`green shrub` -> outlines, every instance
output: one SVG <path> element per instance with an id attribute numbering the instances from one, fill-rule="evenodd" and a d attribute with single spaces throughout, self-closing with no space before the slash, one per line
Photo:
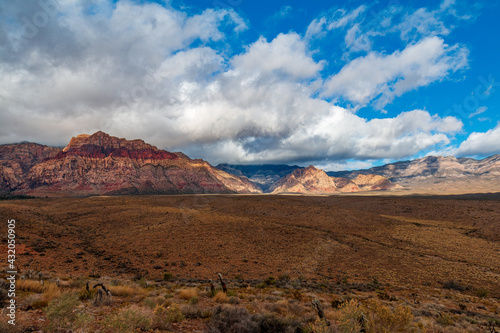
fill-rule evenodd
<path id="1" fill-rule="evenodd" d="M 58 298 L 54 299 L 48 303 L 47 307 L 43 310 L 46 314 L 49 321 L 48 331 L 55 331 L 59 329 L 70 329 L 73 323 L 77 317 L 77 313 L 74 312 L 74 310 L 79 303 L 78 295 L 73 293 L 64 293 Z"/>
<path id="2" fill-rule="evenodd" d="M 164 272 L 163 275 L 163 280 L 166 281 L 171 281 L 173 278 L 173 274 L 169 272 Z"/>
<path id="3" fill-rule="evenodd" d="M 276 283 L 276 279 L 274 277 L 270 276 L 264 281 L 267 285 L 274 285 Z"/>

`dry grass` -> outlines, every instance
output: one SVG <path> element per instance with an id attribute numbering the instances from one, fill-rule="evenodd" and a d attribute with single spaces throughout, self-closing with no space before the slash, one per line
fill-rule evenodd
<path id="1" fill-rule="evenodd" d="M 31 280 L 17 280 L 16 285 L 17 289 L 21 291 L 34 292 L 42 295 L 41 300 L 45 302 L 48 302 L 59 297 L 61 293 L 60 288 L 56 284 L 51 282 L 47 282 L 42 285 L 39 281 Z"/>
<path id="2" fill-rule="evenodd" d="M 112 295 L 115 296 L 125 297 L 136 296 L 142 296 L 146 295 L 147 291 L 141 288 L 137 287 L 128 286 L 124 285 L 119 285 L 121 286 L 109 286 L 108 288 Z"/>
<path id="3" fill-rule="evenodd" d="M 52 283 L 47 283 L 45 286 L 45 288 L 42 295 L 42 300 L 44 300 L 48 302 L 57 298 L 61 295 L 61 292 L 59 288 L 56 284 Z"/>
<path id="4" fill-rule="evenodd" d="M 222 291 L 218 291 L 213 298 L 214 301 L 218 303 L 227 303 L 229 299 L 227 295 Z"/>
<path id="5" fill-rule="evenodd" d="M 189 300 L 195 297 L 198 297 L 198 290 L 195 288 L 189 288 L 180 290 L 178 297 L 181 299 L 188 300 Z"/>
<path id="6" fill-rule="evenodd" d="M 18 290 L 32 292 L 40 293 L 44 292 L 45 288 L 46 288 L 46 284 L 42 285 L 39 281 L 33 280 L 19 280 L 17 281 L 16 282 L 16 287 Z"/>

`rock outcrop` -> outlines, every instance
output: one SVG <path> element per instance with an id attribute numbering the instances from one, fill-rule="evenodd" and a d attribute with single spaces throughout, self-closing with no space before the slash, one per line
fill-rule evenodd
<path id="1" fill-rule="evenodd" d="M 323 170 L 318 169 L 311 165 L 311 166 L 294 170 L 293 172 L 279 180 L 271 189 L 273 194 L 284 193 L 319 194 L 344 193 L 350 192 L 371 191 L 392 189 L 397 186 L 384 177 L 374 175 L 360 176 L 353 180 L 345 178 L 331 177 L 326 174 Z"/>
<path id="2" fill-rule="evenodd" d="M 202 193 L 257 193 L 261 191 L 245 178 L 238 177 L 217 169 L 205 161 L 199 159 L 193 160 L 181 153 L 173 153 L 159 149 L 140 140 L 128 140 L 111 136 L 103 132 L 98 132 L 91 135 L 80 135 L 71 139 L 70 143 L 63 149 L 51 150 L 29 164 L 17 160 L 18 153 L 10 153 L 10 162 L 14 161 L 13 167 L 2 167 L 2 174 L 8 181 L 13 173 L 17 182 L 3 182 L 3 186 L 8 188 L 15 194 L 38 196 L 71 196 L 129 194 L 167 194 Z M 23 177 L 17 177 L 22 166 L 26 165 Z M 23 147 L 13 147 L 14 152 Z M 4 165 L 8 166 L 9 162 L 3 160 Z"/>

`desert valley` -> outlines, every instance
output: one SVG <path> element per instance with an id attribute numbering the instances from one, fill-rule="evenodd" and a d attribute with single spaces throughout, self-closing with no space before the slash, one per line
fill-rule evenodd
<path id="1" fill-rule="evenodd" d="M 0 146 L 0 186 L 4 200 L 0 201 L 1 220 L 16 219 L 17 327 L 1 325 L 0 332 L 134 332 L 138 331 L 167 332 L 496 332 L 500 326 L 500 201 L 499 187 L 500 159 L 498 155 L 482 160 L 430 157 L 363 170 L 344 172 L 326 172 L 313 166 L 303 168 L 283 165 L 242 166 L 225 164 L 215 167 L 202 160 L 191 159 L 182 153 L 161 150 L 140 140 L 128 140 L 99 132 L 72 138 L 65 148 L 57 148 L 31 143 Z M 2 249 L 7 252 L 7 236 L 2 234 Z"/>

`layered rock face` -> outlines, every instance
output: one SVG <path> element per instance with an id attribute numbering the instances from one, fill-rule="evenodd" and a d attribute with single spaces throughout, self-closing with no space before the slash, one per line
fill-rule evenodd
<path id="1" fill-rule="evenodd" d="M 19 143 L 21 144 L 0 145 L 0 193 L 7 193 L 15 189 L 23 183 L 27 174 L 32 167 L 38 163 L 39 163 L 58 154 L 62 150 L 59 148 L 55 148 L 33 143 Z"/>
<path id="2" fill-rule="evenodd" d="M 353 180 L 343 178 L 329 177 L 324 171 L 313 166 L 308 166 L 310 167 L 297 169 L 290 174 L 282 178 L 270 189 L 273 194 L 284 193 L 324 194 L 353 192 L 368 191 L 383 190 L 395 188 L 396 185 L 391 183 L 389 180 L 383 177 L 374 175 L 361 176 Z"/>
<path id="3" fill-rule="evenodd" d="M 23 194 L 37 196 L 68 196 L 118 194 L 172 194 L 195 193 L 260 193 L 259 189 L 247 180 L 219 170 L 202 160 L 193 160 L 181 153 L 173 153 L 161 150 L 140 140 L 128 140 L 111 136 L 101 131 L 91 135 L 80 135 L 71 139 L 70 143 L 64 149 L 55 151 L 40 162 L 31 166 L 22 181 L 11 187 L 15 194 Z"/>

